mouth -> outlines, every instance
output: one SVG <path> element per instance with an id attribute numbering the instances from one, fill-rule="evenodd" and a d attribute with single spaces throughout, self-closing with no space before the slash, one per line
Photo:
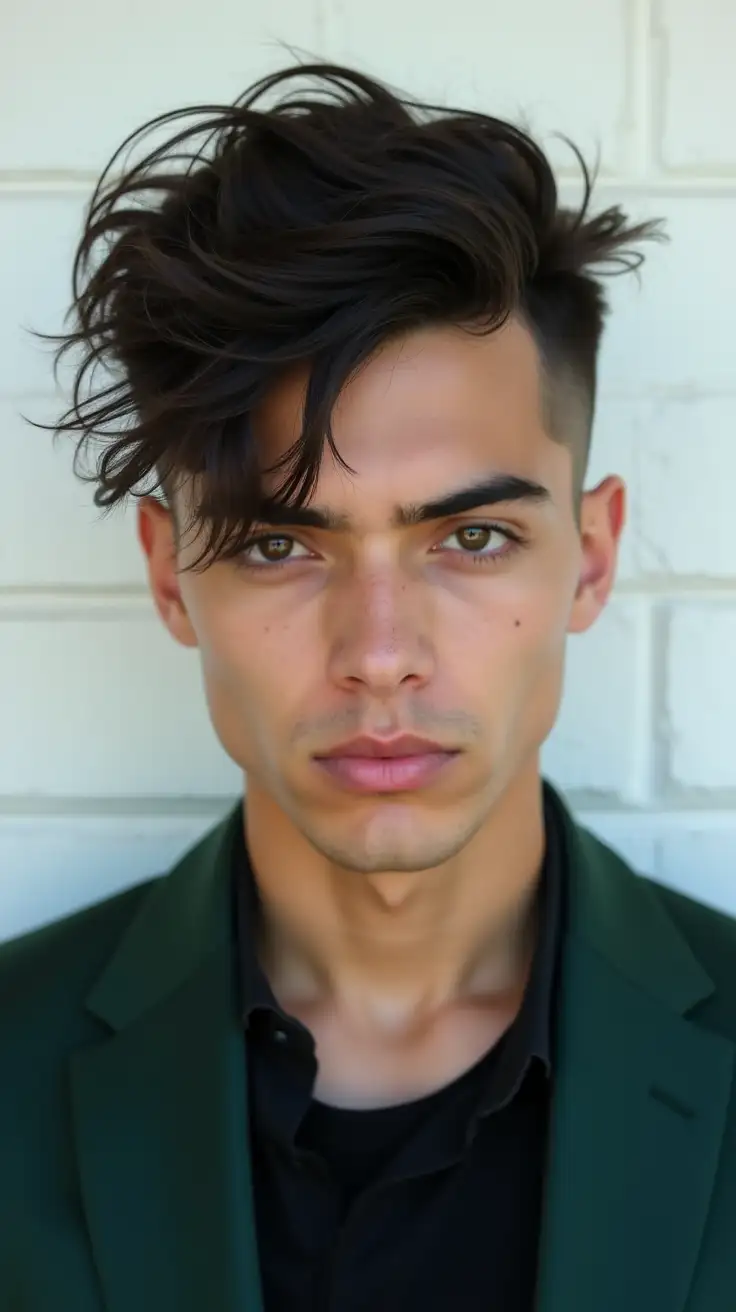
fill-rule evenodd
<path id="1" fill-rule="evenodd" d="M 458 750 L 445 748 L 437 743 L 407 735 L 386 740 L 362 737 L 334 748 L 327 754 L 314 756 L 315 763 L 329 775 L 336 784 L 350 791 L 361 793 L 392 793 L 418 789 L 432 782 L 461 754 Z"/>

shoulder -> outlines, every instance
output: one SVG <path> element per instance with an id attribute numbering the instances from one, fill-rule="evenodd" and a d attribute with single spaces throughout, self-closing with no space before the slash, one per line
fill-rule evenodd
<path id="1" fill-rule="evenodd" d="M 716 988 L 730 993 L 734 1003 L 734 1013 L 736 1016 L 736 919 L 724 912 L 702 903 L 696 899 L 661 884 L 648 881 L 653 894 L 659 901 L 715 984 Z"/>
<path id="2" fill-rule="evenodd" d="M 629 978 L 652 982 L 663 968 L 668 978 L 675 980 L 680 969 L 687 975 L 694 969 L 699 972 L 701 1001 L 689 1011 L 695 1022 L 736 1039 L 736 918 L 635 869 L 623 857 L 586 827 L 577 825 L 575 831 L 579 857 L 571 866 L 581 875 L 575 887 L 578 922 L 594 946 L 619 963 Z"/>
<path id="3" fill-rule="evenodd" d="M 712 946 L 722 946 L 732 951 L 736 944 L 736 918 L 725 911 L 713 907 L 663 884 L 649 880 L 650 885 L 670 914 L 683 928 L 688 927 L 691 934 L 703 939 L 703 943 Z"/>
<path id="4" fill-rule="evenodd" d="M 12 1034 L 39 1024 L 63 1026 L 64 1019 L 81 1010 L 81 1003 L 149 889 L 162 877 L 156 876 L 79 911 L 0 944 L 0 1053 Z"/>

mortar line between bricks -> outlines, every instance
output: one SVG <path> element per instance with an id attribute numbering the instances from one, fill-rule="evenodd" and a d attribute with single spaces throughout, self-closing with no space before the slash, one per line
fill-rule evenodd
<path id="1" fill-rule="evenodd" d="M 643 185 L 650 173 L 652 157 L 651 146 L 651 97 L 652 53 L 650 25 L 650 0 L 625 0 L 626 46 L 624 79 L 628 113 L 634 117 L 634 128 L 630 135 L 632 146 L 632 166 L 639 185 Z"/>

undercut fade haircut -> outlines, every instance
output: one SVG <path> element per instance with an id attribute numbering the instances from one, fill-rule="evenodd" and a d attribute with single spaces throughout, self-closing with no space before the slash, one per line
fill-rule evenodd
<path id="1" fill-rule="evenodd" d="M 323 62 L 295 65 L 261 79 L 232 105 L 199 105 L 156 116 L 126 139 L 108 162 L 89 203 L 73 266 L 73 299 L 62 334 L 38 334 L 56 343 L 55 372 L 68 351 L 74 363 L 71 405 L 51 429 L 76 436 L 74 473 L 95 485 L 94 504 L 106 510 L 132 496 L 161 493 L 171 506 L 177 486 L 192 488 L 189 526 L 201 535 L 202 550 L 189 569 L 238 556 L 263 505 L 264 471 L 272 476 L 270 500 L 302 506 L 314 489 L 326 443 L 345 470 L 331 430 L 331 414 L 342 388 L 383 344 L 424 326 L 454 325 L 489 334 L 515 315 L 528 327 L 538 348 L 544 418 L 550 437 L 571 446 L 577 501 L 585 474 L 596 393 L 596 366 L 607 301 L 597 274 L 637 269 L 641 239 L 661 236 L 659 221 L 632 223 L 618 205 L 589 215 L 593 179 L 577 147 L 568 142 L 582 170 L 582 202 L 574 209 L 561 208 L 553 170 L 541 148 L 520 128 L 485 114 L 418 103 L 353 70 Z M 292 367 L 307 364 L 309 376 L 301 434 L 275 466 L 263 471 L 251 426 L 254 409 Z M 171 124 L 167 139 L 116 175 L 121 153 Z M 94 471 L 82 469 L 82 458 L 95 449 Z"/>

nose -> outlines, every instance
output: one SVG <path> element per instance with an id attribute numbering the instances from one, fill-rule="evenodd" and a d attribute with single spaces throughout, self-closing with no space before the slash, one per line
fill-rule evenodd
<path id="1" fill-rule="evenodd" d="M 352 689 L 360 688 L 385 698 L 404 685 L 422 686 L 430 681 L 434 668 L 433 647 L 430 638 L 430 607 L 427 589 L 394 570 L 385 569 L 357 578 L 354 574 L 337 595 L 328 600 L 330 636 L 330 677 L 338 685 Z"/>

